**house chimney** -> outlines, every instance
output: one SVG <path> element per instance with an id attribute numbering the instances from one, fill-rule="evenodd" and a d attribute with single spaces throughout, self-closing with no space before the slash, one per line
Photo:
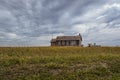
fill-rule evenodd
<path id="1" fill-rule="evenodd" d="M 79 46 L 83 45 L 81 44 L 82 42 L 82 37 L 80 33 L 79 34 L 79 38 L 80 38 L 79 42 Z"/>
<path id="2" fill-rule="evenodd" d="M 81 39 L 82 42 L 82 37 L 80 33 L 79 34 L 79 35 Z"/>

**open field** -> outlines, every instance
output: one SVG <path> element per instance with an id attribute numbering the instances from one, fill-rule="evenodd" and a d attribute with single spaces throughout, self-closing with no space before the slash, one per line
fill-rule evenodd
<path id="1" fill-rule="evenodd" d="M 87 48 L 89 47 L 84 48 L 78 47 L 33 47 L 29 48 L 25 47 L 17 48 L 18 47 L 10 48 L 2 48 L 1 46 L 0 51 L 0 80 L 120 80 L 120 47 L 93 47 Z"/>

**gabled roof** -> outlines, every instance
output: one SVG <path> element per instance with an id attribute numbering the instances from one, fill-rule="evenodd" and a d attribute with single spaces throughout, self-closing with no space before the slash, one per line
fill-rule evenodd
<path id="1" fill-rule="evenodd" d="M 56 42 L 56 39 L 52 39 L 51 42 Z"/>
<path id="2" fill-rule="evenodd" d="M 58 40 L 82 40 L 81 36 L 59 36 L 55 39 Z"/>
<path id="3" fill-rule="evenodd" d="M 82 42 L 82 37 L 80 33 L 78 36 L 57 36 L 57 38 L 56 39 L 52 39 L 51 42 L 55 42 L 59 40 L 81 40 Z"/>

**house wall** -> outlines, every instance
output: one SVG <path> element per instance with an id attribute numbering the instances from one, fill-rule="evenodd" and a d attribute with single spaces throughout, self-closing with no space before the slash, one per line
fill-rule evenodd
<path id="1" fill-rule="evenodd" d="M 57 42 L 59 43 L 58 46 L 79 46 L 79 41 L 75 40 L 64 40 Z"/>
<path id="2" fill-rule="evenodd" d="M 72 41 L 70 41 L 70 45 L 73 46 L 77 46 L 76 41 L 74 40 Z"/>
<path id="3" fill-rule="evenodd" d="M 51 42 L 51 46 L 56 46 L 56 43 L 55 42 Z"/>
<path id="4" fill-rule="evenodd" d="M 66 41 L 66 46 L 69 46 L 69 42 L 71 41 Z"/>
<path id="5" fill-rule="evenodd" d="M 61 44 L 63 46 L 65 46 L 66 42 L 65 44 L 65 41 L 62 41 Z"/>
<path id="6" fill-rule="evenodd" d="M 79 42 L 79 46 L 83 45 L 81 44 L 82 42 L 80 39 Z"/>
<path id="7" fill-rule="evenodd" d="M 81 41 L 79 40 L 59 40 L 56 42 L 51 42 L 51 46 L 81 46 Z"/>
<path id="8" fill-rule="evenodd" d="M 57 45 L 60 46 L 61 46 L 61 41 L 57 41 Z"/>

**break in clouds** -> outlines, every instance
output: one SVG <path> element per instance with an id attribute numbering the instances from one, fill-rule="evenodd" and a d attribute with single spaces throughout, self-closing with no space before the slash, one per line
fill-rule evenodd
<path id="1" fill-rule="evenodd" d="M 79 33 L 81 33 L 81 34 L 83 38 L 83 44 L 87 46 L 87 43 L 96 43 L 102 45 L 113 46 L 120 45 L 120 0 L 0 0 L 0 46 L 45 46 L 50 44 L 50 41 L 52 37 L 52 33 L 54 37 L 55 37 L 59 35 L 75 35 Z"/>

